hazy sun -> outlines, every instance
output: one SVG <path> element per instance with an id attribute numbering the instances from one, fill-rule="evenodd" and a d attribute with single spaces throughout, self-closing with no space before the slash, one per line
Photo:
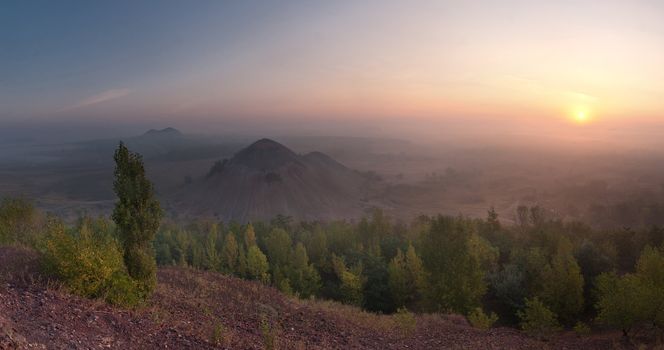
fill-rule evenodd
<path id="1" fill-rule="evenodd" d="M 585 124 L 589 122 L 590 122 L 590 116 L 588 111 L 584 110 L 576 110 L 578 111 L 574 111 L 572 115 L 572 119 L 575 123 L 580 124 Z"/>
<path id="2" fill-rule="evenodd" d="M 582 123 L 586 122 L 588 120 L 588 116 L 587 113 L 583 111 L 578 111 L 580 112 L 577 112 L 575 117 L 577 122 Z"/>

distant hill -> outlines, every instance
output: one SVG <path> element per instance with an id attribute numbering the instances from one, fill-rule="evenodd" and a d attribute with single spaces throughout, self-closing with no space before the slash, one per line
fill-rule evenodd
<path id="1" fill-rule="evenodd" d="M 144 133 L 142 136 L 153 137 L 182 137 L 183 135 L 180 131 L 176 129 L 171 127 L 169 127 L 159 130 L 151 129 Z"/>
<path id="2" fill-rule="evenodd" d="M 346 167 L 323 153 L 314 152 L 303 155 L 298 155 L 283 145 L 268 139 L 261 139 L 236 153 L 231 159 L 218 162 L 212 166 L 206 177 L 183 189 L 175 200 L 177 209 L 193 215 L 214 215 L 227 220 L 233 219 L 238 221 L 270 219 L 279 214 L 305 220 L 351 218 L 360 216 L 363 212 L 361 199 L 368 179 L 361 174 Z"/>

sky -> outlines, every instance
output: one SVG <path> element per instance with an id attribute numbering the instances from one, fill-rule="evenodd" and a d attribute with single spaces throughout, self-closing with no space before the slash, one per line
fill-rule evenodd
<path id="1" fill-rule="evenodd" d="M 546 0 L 315 1 L 118 1 L 24 1 L 0 2 L 0 123 L 61 123 L 171 125 L 193 130 L 253 129 L 345 132 L 383 132 L 435 135 L 441 130 L 547 130 L 568 135 L 598 135 L 609 130 L 653 131 L 664 127 L 664 2 L 655 0 Z"/>

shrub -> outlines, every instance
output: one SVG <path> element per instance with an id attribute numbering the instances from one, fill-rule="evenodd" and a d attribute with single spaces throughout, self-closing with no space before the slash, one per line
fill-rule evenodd
<path id="1" fill-rule="evenodd" d="M 577 335 L 582 336 L 590 334 L 591 331 L 589 326 L 585 323 L 580 321 L 578 322 L 577 322 L 573 328 L 574 331 Z"/>
<path id="2" fill-rule="evenodd" d="M 111 237 L 91 232 L 87 224 L 83 224 L 78 232 L 68 233 L 60 221 L 51 218 L 48 226 L 44 244 L 44 266 L 47 271 L 60 279 L 71 292 L 90 298 L 103 298 L 110 303 L 123 306 L 133 306 L 139 303 L 141 298 L 136 284 L 129 277 L 123 262 L 123 258 L 118 243 Z"/>
<path id="3" fill-rule="evenodd" d="M 547 339 L 551 335 L 561 329 L 555 314 L 551 311 L 536 297 L 534 299 L 525 299 L 525 308 L 517 313 L 518 317 L 521 319 L 521 327 L 528 335 L 543 339 Z"/>
<path id="4" fill-rule="evenodd" d="M 491 328 L 498 319 L 498 317 L 495 313 L 487 314 L 483 312 L 482 308 L 478 307 L 473 310 L 467 317 L 469 322 L 473 327 L 484 330 Z"/>
<path id="5" fill-rule="evenodd" d="M 263 340 L 265 349 L 267 350 L 271 350 L 275 349 L 276 332 L 271 326 L 267 316 L 263 315 L 261 318 L 259 326 Z"/>
<path id="6" fill-rule="evenodd" d="M 219 322 L 215 324 L 211 337 L 211 343 L 218 346 L 220 345 L 224 345 L 225 341 L 225 329 L 223 325 L 223 324 L 219 323 Z"/>
<path id="7" fill-rule="evenodd" d="M 394 320 L 399 331 L 404 337 L 411 335 L 415 331 L 417 324 L 414 314 L 404 307 L 398 309 L 396 313 L 393 316 Z"/>
<path id="8" fill-rule="evenodd" d="M 0 243 L 19 243 L 33 246 L 36 242 L 38 231 L 38 212 L 29 201 L 17 198 L 4 198 L 0 204 Z"/>

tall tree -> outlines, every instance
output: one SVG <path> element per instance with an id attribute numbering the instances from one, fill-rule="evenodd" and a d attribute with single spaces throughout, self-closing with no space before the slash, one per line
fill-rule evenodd
<path id="1" fill-rule="evenodd" d="M 545 305 L 558 316 L 561 321 L 567 324 L 572 324 L 576 317 L 583 309 L 584 304 L 583 291 L 584 280 L 580 268 L 571 252 L 571 244 L 568 242 L 562 242 L 557 252 L 552 258 L 550 263 L 544 266 L 541 273 L 540 290 L 538 294 Z"/>
<path id="2" fill-rule="evenodd" d="M 112 217 L 117 226 L 120 240 L 122 244 L 124 261 L 129 274 L 136 282 L 145 296 L 149 295 L 154 289 L 156 282 L 156 263 L 152 243 L 160 224 L 162 213 L 159 203 L 155 197 L 153 185 L 146 177 L 141 155 L 129 151 L 124 144 L 120 143 L 115 153 L 114 158 L 116 165 L 115 170 L 114 191 L 118 197 Z"/>
<path id="3" fill-rule="evenodd" d="M 434 310 L 445 311 L 451 311 L 466 314 L 480 305 L 481 298 L 488 288 L 484 279 L 486 272 L 482 267 L 482 263 L 473 252 L 471 248 L 471 240 L 474 234 L 474 227 L 469 219 L 438 216 L 432 223 L 430 229 L 424 233 L 422 240 L 422 259 L 428 273 L 429 279 L 428 297 L 430 305 Z"/>
<path id="4" fill-rule="evenodd" d="M 393 258 L 388 267 L 390 289 L 392 293 L 393 300 L 397 308 L 407 306 L 413 309 L 413 304 L 417 302 L 420 298 L 425 286 L 425 274 L 422 262 L 411 243 L 409 245 L 405 255 L 398 249 L 397 255 Z"/>
<path id="5" fill-rule="evenodd" d="M 228 232 L 225 238 L 224 246 L 222 252 L 222 269 L 227 273 L 231 274 L 236 273 L 237 266 L 239 254 L 239 248 L 233 232 Z"/>
<path id="6" fill-rule="evenodd" d="M 218 229 L 217 224 L 212 224 L 209 229 L 207 235 L 205 243 L 205 268 L 209 270 L 219 270 L 221 266 L 221 258 L 219 252 L 217 251 Z"/>
<path id="7" fill-rule="evenodd" d="M 256 236 L 255 231 L 253 225 L 249 222 L 245 231 L 245 246 L 247 249 L 252 246 L 257 244 L 256 243 Z"/>

